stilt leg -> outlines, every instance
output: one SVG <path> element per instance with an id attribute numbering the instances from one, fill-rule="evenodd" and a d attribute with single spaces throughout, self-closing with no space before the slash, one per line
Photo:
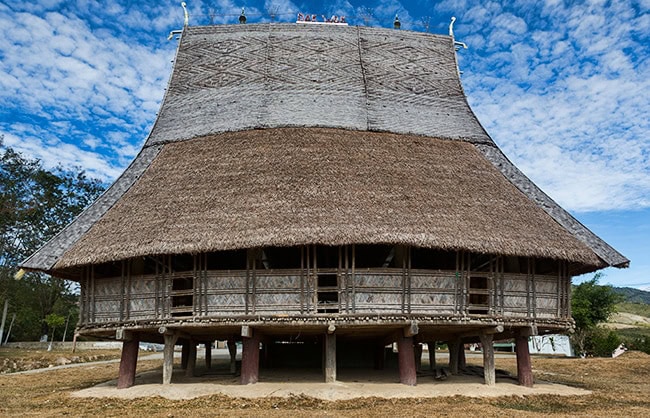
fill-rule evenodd
<path id="1" fill-rule="evenodd" d="M 230 356 L 230 372 L 234 374 L 235 372 L 236 374 L 236 355 L 237 349 L 236 342 L 234 339 L 230 339 L 227 341 L 227 345 Z"/>
<path id="2" fill-rule="evenodd" d="M 466 366 L 466 362 L 465 349 L 464 345 L 461 341 L 458 345 L 458 364 L 459 370 L 463 370 Z"/>
<path id="3" fill-rule="evenodd" d="M 205 365 L 207 369 L 211 369 L 211 358 L 212 342 L 206 342 L 205 344 L 204 342 L 205 350 Z"/>
<path id="4" fill-rule="evenodd" d="M 335 382 L 337 373 L 336 360 L 336 334 L 325 334 L 325 365 L 324 369 L 325 373 L 325 382 L 328 383 Z"/>
<path id="5" fill-rule="evenodd" d="M 518 381 L 521 386 L 532 387 L 534 382 L 532 371 L 532 367 L 527 336 L 518 335 L 515 340 L 516 346 L 517 368 Z"/>
<path id="6" fill-rule="evenodd" d="M 423 348 L 421 343 L 416 343 L 414 346 L 414 354 L 415 366 L 417 372 L 421 371 L 422 354 Z"/>
<path id="7" fill-rule="evenodd" d="M 193 377 L 194 375 L 196 363 L 197 354 L 196 343 L 194 340 L 188 340 L 188 352 L 187 365 L 185 375 L 188 377 Z"/>
<path id="8" fill-rule="evenodd" d="M 491 386 L 496 384 L 495 371 L 494 355 L 493 340 L 493 334 L 484 334 L 480 334 L 480 338 L 482 346 L 483 354 L 484 374 L 485 384 Z"/>
<path id="9" fill-rule="evenodd" d="M 134 383 L 135 379 L 137 360 L 138 356 L 139 342 L 137 335 L 129 341 L 125 341 L 123 342 L 117 387 L 119 389 L 131 387 Z"/>
<path id="10" fill-rule="evenodd" d="M 188 369 L 187 368 L 188 361 L 189 355 L 189 346 L 190 342 L 188 340 L 184 340 L 182 344 L 181 357 L 181 368 L 184 370 Z"/>
<path id="11" fill-rule="evenodd" d="M 436 342 L 434 341 L 429 341 L 428 343 L 427 341 L 429 360 L 429 369 L 433 372 L 436 368 L 436 357 L 435 353 L 436 347 Z"/>
<path id="12" fill-rule="evenodd" d="M 171 382 L 173 369 L 174 351 L 174 347 L 176 343 L 178 337 L 174 334 L 164 334 L 164 349 L 163 354 L 164 358 L 163 363 L 163 384 L 170 384 Z"/>
<path id="13" fill-rule="evenodd" d="M 415 386 L 417 381 L 415 365 L 415 357 L 413 343 L 413 337 L 405 337 L 400 335 L 397 339 L 398 347 L 398 361 L 399 367 L 400 383 L 411 386 Z"/>
<path id="14" fill-rule="evenodd" d="M 258 335 L 254 334 L 252 337 L 243 337 L 242 357 L 241 376 L 241 384 L 244 385 L 257 383 L 259 378 L 259 344 L 260 340 Z"/>
<path id="15" fill-rule="evenodd" d="M 455 339 L 448 341 L 449 361 L 449 365 L 450 371 L 452 375 L 457 375 L 459 372 L 459 359 L 458 357 L 459 353 L 460 339 L 456 337 Z"/>

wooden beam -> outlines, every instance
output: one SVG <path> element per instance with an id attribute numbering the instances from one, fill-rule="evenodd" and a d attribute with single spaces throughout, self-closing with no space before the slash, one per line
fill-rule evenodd
<path id="1" fill-rule="evenodd" d="M 119 369 L 119 375 L 117 385 L 118 390 L 133 386 L 135 379 L 137 361 L 139 346 L 139 340 L 136 335 L 132 335 L 129 340 L 123 342 L 122 347 L 121 359 Z"/>
<path id="2" fill-rule="evenodd" d="M 404 333 L 404 337 L 413 337 L 413 336 L 418 334 L 419 332 L 418 322 L 413 320 L 410 324 L 405 327 L 403 331 Z"/>
<path id="3" fill-rule="evenodd" d="M 532 387 L 534 382 L 532 371 L 532 367 L 529 349 L 528 336 L 518 334 L 515 338 L 517 363 L 517 373 L 519 385 L 528 387 Z"/>
<path id="4" fill-rule="evenodd" d="M 116 330 L 115 339 L 118 341 L 129 341 L 133 339 L 134 338 L 134 334 L 132 331 L 124 329 L 125 328 L 119 328 L 117 329 Z"/>
<path id="5" fill-rule="evenodd" d="M 241 384 L 244 385 L 257 383 L 259 379 L 259 347 L 260 339 L 256 332 L 250 337 L 243 337 L 241 376 Z"/>
<path id="6" fill-rule="evenodd" d="M 493 334 L 481 333 L 479 336 L 481 341 L 482 347 L 483 356 L 484 376 L 485 384 L 491 386 L 496 384 L 495 368 L 494 357 Z"/>
<path id="7" fill-rule="evenodd" d="M 397 339 L 398 349 L 398 359 L 399 369 L 400 383 L 411 386 L 415 386 L 417 382 L 417 377 L 415 365 L 415 358 L 413 342 L 413 337 L 408 337 L 401 336 Z"/>
<path id="8" fill-rule="evenodd" d="M 538 334 L 538 330 L 537 326 L 533 324 L 529 326 L 520 328 L 518 331 L 518 335 L 525 336 L 523 337 L 537 336 Z"/>
<path id="9" fill-rule="evenodd" d="M 241 330 L 241 336 L 247 338 L 252 338 L 253 334 L 253 329 L 248 325 L 242 325 Z"/>
<path id="10" fill-rule="evenodd" d="M 174 351 L 174 347 L 178 337 L 175 333 L 164 333 L 163 336 L 164 340 L 163 361 L 163 384 L 170 384 L 171 382 L 173 370 Z"/>
<path id="11" fill-rule="evenodd" d="M 490 335 L 503 333 L 506 328 L 502 325 L 498 325 L 496 326 L 477 329 L 474 331 L 467 332 L 460 334 L 460 338 L 472 337 L 476 337 L 478 335 L 483 334 Z"/>
<path id="12" fill-rule="evenodd" d="M 332 333 L 326 333 L 325 336 L 325 351 L 324 349 L 325 360 L 324 364 L 325 380 L 326 383 L 332 383 L 336 381 L 337 372 L 336 361 L 336 334 Z"/>

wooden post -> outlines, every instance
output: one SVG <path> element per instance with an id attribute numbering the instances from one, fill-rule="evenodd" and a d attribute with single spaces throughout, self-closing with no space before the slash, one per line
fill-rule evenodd
<path id="1" fill-rule="evenodd" d="M 331 383 L 336 381 L 337 368 L 336 365 L 336 334 L 332 333 L 326 333 L 325 336 L 325 348 L 324 352 L 325 360 L 324 368 L 325 376 L 325 383 Z"/>
<path id="2" fill-rule="evenodd" d="M 406 337 L 402 335 L 398 335 L 397 339 L 398 349 L 398 361 L 399 367 L 400 383 L 411 386 L 415 386 L 417 382 L 415 363 L 415 357 L 413 343 L 413 337 Z"/>
<path id="3" fill-rule="evenodd" d="M 211 356 L 212 342 L 206 342 L 205 344 L 204 342 L 205 350 L 205 365 L 207 369 L 211 369 Z"/>
<path id="4" fill-rule="evenodd" d="M 251 337 L 243 337 L 241 376 L 241 384 L 244 385 L 257 383 L 259 378 L 259 344 L 260 342 L 259 335 L 256 331 Z"/>
<path id="5" fill-rule="evenodd" d="M 174 333 L 166 333 L 162 336 L 164 337 L 163 366 L 163 384 L 170 384 L 171 382 L 173 370 L 174 352 L 174 347 L 178 338 L 178 336 Z"/>
<path id="6" fill-rule="evenodd" d="M 196 342 L 194 340 L 190 340 L 187 342 L 188 348 L 187 365 L 185 375 L 188 377 L 194 377 L 195 368 L 196 364 L 197 352 Z"/>
<path id="7" fill-rule="evenodd" d="M 227 341 L 227 345 L 230 357 L 230 372 L 234 374 L 236 373 L 236 354 L 237 350 L 236 341 L 233 339 L 228 339 Z"/>
<path id="8" fill-rule="evenodd" d="M 186 370 L 187 368 L 189 355 L 190 353 L 190 341 L 186 340 L 184 340 L 182 344 L 181 355 L 181 369 Z"/>
<path id="9" fill-rule="evenodd" d="M 462 370 L 466 368 L 466 364 L 465 347 L 462 341 L 458 344 L 458 364 L 459 370 Z"/>
<path id="10" fill-rule="evenodd" d="M 449 361 L 449 365 L 450 371 L 452 375 L 457 375 L 459 372 L 459 347 L 461 342 L 460 338 L 456 338 L 448 341 Z"/>
<path id="11" fill-rule="evenodd" d="M 528 387 L 532 387 L 534 382 L 532 371 L 532 367 L 529 349 L 528 336 L 518 334 L 515 339 L 517 363 L 517 372 L 519 385 Z"/>
<path id="12" fill-rule="evenodd" d="M 117 386 L 118 389 L 124 389 L 133 386 L 135 379 L 139 345 L 139 339 L 137 335 L 133 335 L 131 339 L 127 341 L 123 341 Z"/>
<path id="13" fill-rule="evenodd" d="M 428 341 L 427 344 L 429 352 L 429 369 L 433 372 L 436 368 L 436 357 L 435 353 L 436 349 L 436 342 L 434 341 Z"/>
<path id="14" fill-rule="evenodd" d="M 422 353 L 423 349 L 421 343 L 416 343 L 414 346 L 414 358 L 416 371 L 421 371 Z"/>
<path id="15" fill-rule="evenodd" d="M 484 374 L 485 384 L 491 386 L 496 384 L 495 371 L 494 355 L 493 338 L 493 334 L 480 333 L 479 336 L 481 341 L 482 347 L 483 356 Z"/>

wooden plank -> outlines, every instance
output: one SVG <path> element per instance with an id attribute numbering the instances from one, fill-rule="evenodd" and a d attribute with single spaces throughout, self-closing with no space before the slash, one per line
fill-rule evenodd
<path id="1" fill-rule="evenodd" d="M 121 356 L 117 386 L 118 389 L 124 389 L 133 386 L 135 379 L 138 354 L 139 344 L 139 339 L 137 335 L 133 335 L 132 339 L 123 342 Z"/>
<path id="2" fill-rule="evenodd" d="M 332 333 L 325 333 L 325 348 L 324 352 L 325 356 L 325 364 L 324 368 L 325 376 L 325 383 L 332 383 L 336 381 L 337 374 L 336 361 L 336 334 Z"/>

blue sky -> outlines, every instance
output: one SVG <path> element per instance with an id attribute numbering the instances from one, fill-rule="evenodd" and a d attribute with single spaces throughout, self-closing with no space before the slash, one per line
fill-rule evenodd
<path id="1" fill-rule="evenodd" d="M 187 1 L 191 25 L 234 23 L 244 6 L 250 23 L 277 21 L 295 21 L 296 12 L 346 16 L 349 23 L 389 27 L 397 13 L 404 29 L 446 34 L 451 16 L 456 16 L 455 37 L 470 47 L 458 53 L 463 84 L 471 106 L 486 129 L 510 159 L 538 185 L 579 220 L 633 261 L 630 269 L 606 269 L 603 282 L 619 286 L 650 287 L 650 0 L 588 1 L 516 1 L 410 0 L 304 2 L 280 0 L 234 2 L 229 0 Z M 107 182 L 119 175 L 141 147 L 153 123 L 170 74 L 177 41 L 166 41 L 169 31 L 182 28 L 183 16 L 179 1 L 44 1 L 0 3 L 0 124 L 5 143 L 49 166 L 78 166 Z"/>

